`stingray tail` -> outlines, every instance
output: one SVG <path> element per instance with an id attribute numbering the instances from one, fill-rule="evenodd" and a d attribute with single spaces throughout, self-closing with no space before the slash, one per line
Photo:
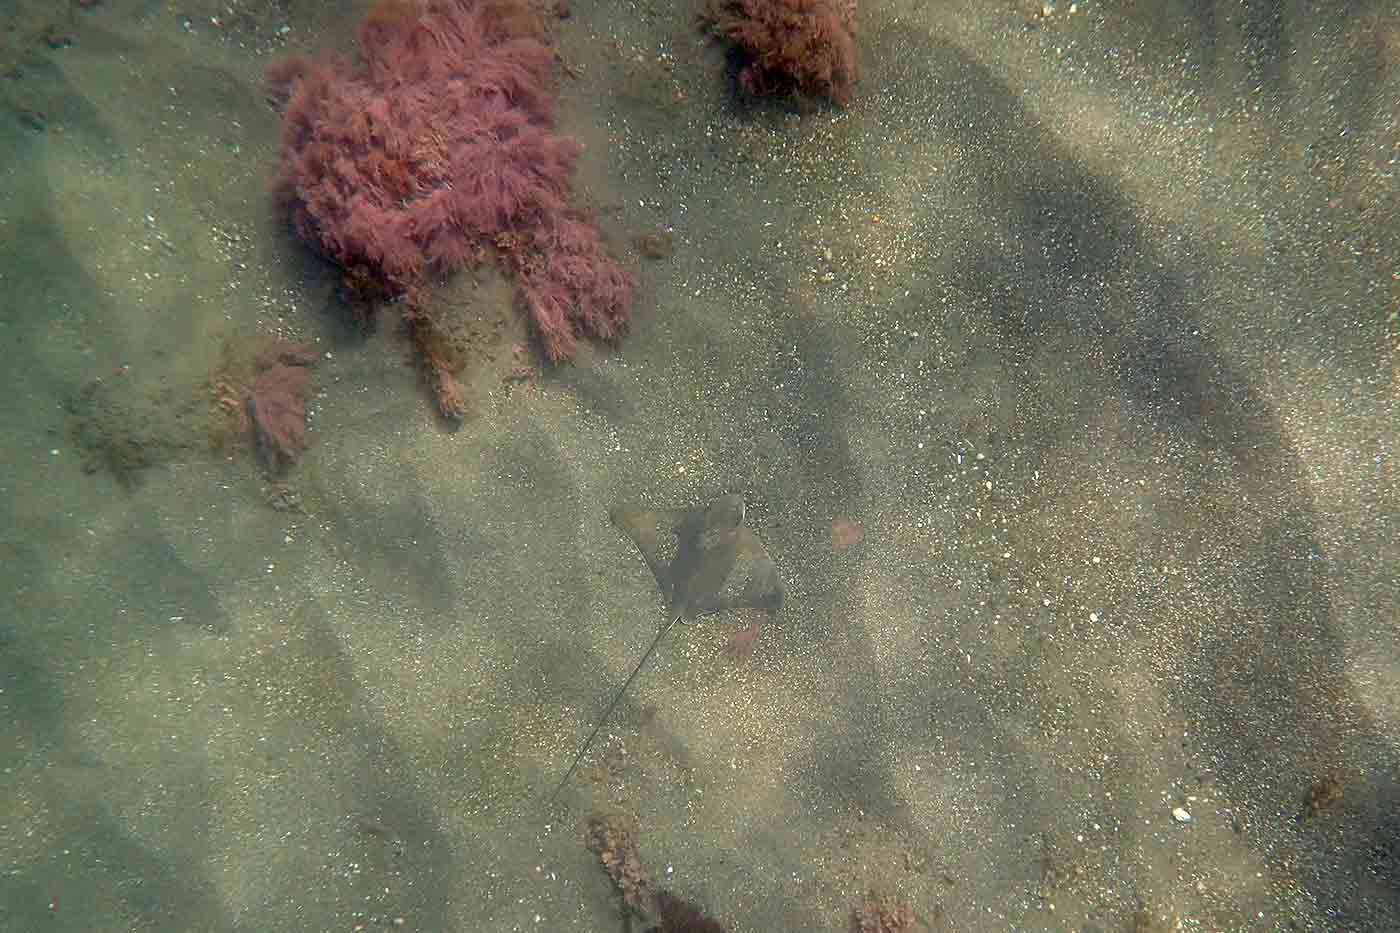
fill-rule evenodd
<path id="1" fill-rule="evenodd" d="M 590 746 L 630 686 L 654 652 L 662 639 L 680 619 L 682 614 L 678 612 L 667 625 L 661 629 L 627 680 L 615 695 L 590 735 L 579 750 L 568 769 L 550 797 L 550 802 L 554 801 L 572 776 Z"/>

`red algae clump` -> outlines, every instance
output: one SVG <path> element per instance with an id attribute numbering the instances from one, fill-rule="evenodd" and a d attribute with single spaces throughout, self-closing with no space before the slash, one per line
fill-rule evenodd
<path id="1" fill-rule="evenodd" d="M 285 100 L 280 168 L 275 187 L 301 237 L 341 266 L 360 292 L 402 301 L 410 327 L 422 325 L 421 289 L 429 279 L 493 259 L 515 279 L 525 311 L 551 361 L 571 358 L 580 338 L 618 339 L 626 329 L 634 284 L 633 276 L 606 252 L 594 222 L 571 204 L 571 181 L 580 146 L 574 139 L 555 133 L 556 99 L 551 87 L 555 57 L 540 22 L 522 0 L 380 0 L 359 27 L 357 59 L 330 54 L 285 59 L 268 70 L 271 85 Z M 461 415 L 455 384 L 437 359 L 426 360 L 443 414 Z"/>

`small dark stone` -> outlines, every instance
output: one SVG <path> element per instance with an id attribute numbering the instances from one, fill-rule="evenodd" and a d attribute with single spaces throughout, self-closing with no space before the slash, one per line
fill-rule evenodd
<path id="1" fill-rule="evenodd" d="M 662 230 L 641 235 L 637 239 L 637 246 L 643 257 L 652 260 L 658 260 L 670 258 L 675 252 L 674 237 L 670 231 Z"/>
<path id="2" fill-rule="evenodd" d="M 46 45 L 51 49 L 61 49 L 71 46 L 74 42 L 74 38 L 71 34 L 60 31 L 56 26 L 50 25 L 45 30 L 42 37 Z"/>

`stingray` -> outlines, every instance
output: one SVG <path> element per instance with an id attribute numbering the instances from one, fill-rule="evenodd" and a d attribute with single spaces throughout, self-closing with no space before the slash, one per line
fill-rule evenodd
<path id="1" fill-rule="evenodd" d="M 565 786 L 606 721 L 665 636 L 677 622 L 727 610 L 751 608 L 776 613 L 783 601 L 783 583 L 772 560 L 758 537 L 744 524 L 745 504 L 741 495 L 729 494 L 716 499 L 706 507 L 681 510 L 649 510 L 628 506 L 613 508 L 610 518 L 633 542 L 648 565 L 668 606 L 668 622 L 660 629 L 636 667 L 613 698 L 551 796 L 552 801 Z M 748 637 L 750 643 L 757 628 L 752 628 Z"/>

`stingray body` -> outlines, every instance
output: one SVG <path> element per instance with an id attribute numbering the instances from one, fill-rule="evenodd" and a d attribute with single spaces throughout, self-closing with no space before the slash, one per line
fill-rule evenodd
<path id="1" fill-rule="evenodd" d="M 611 519 L 634 543 L 649 567 L 669 608 L 669 620 L 660 630 L 639 663 L 612 700 L 550 798 L 555 798 L 571 777 L 589 746 L 660 642 L 677 622 L 729 609 L 756 608 L 776 613 L 783 600 L 783 586 L 776 567 L 759 539 L 743 522 L 746 513 L 743 497 L 731 493 L 715 500 L 706 507 L 683 510 L 646 510 L 634 507 L 618 507 L 611 512 Z"/>

